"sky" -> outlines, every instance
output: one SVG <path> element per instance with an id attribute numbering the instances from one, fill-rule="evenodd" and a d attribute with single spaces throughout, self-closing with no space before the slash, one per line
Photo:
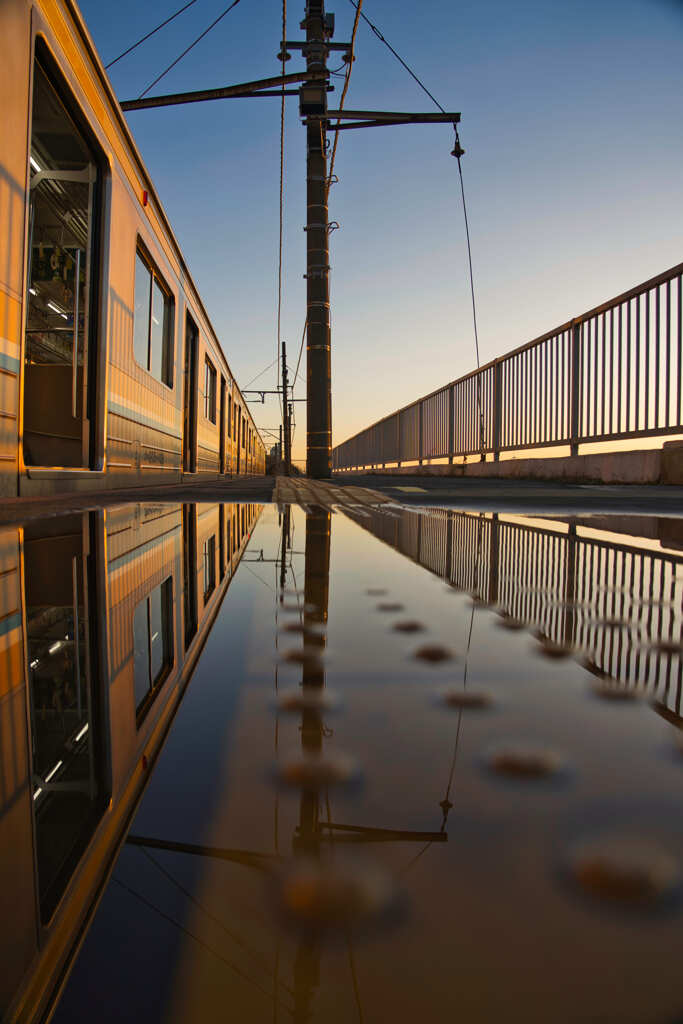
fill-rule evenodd
<path id="1" fill-rule="evenodd" d="M 446 109 L 461 112 L 460 132 L 476 291 L 481 363 L 502 354 L 683 260 L 683 0 L 462 0 L 365 0 L 363 10 Z M 341 132 L 328 214 L 342 226 L 331 235 L 331 274 L 333 441 L 335 445 L 383 416 L 476 367 L 463 215 L 450 125 L 421 125 Z M 277 353 L 277 304 L 280 100 L 239 99 L 128 113 L 130 125 L 236 378 L 242 387 L 274 361 Z M 222 86 L 277 75 L 282 13 L 281 0 L 243 0 L 150 94 Z M 305 319 L 305 139 L 296 97 L 286 99 L 282 337 L 287 343 L 289 364 L 294 371 Z M 364 22 L 360 23 L 346 108 L 433 112 L 433 104 Z M 109 71 L 118 98 L 133 99 L 227 6 L 227 0 L 197 0 L 187 11 Z M 182 5 L 181 0 L 80 0 L 81 8 L 105 64 Z M 349 0 L 327 0 L 326 9 L 336 14 L 335 42 L 349 40 L 355 11 Z M 280 414 L 277 399 L 250 406 L 259 427 L 277 429 Z M 289 0 L 287 36 L 299 40 L 305 3 Z M 305 459 L 305 403 L 297 403 L 294 457 Z M 276 385 L 275 365 L 255 383 L 266 388 Z M 295 394 L 305 398 L 305 351 Z M 335 78 L 329 106 L 337 104 L 343 79 Z M 286 72 L 304 69 L 295 50 Z"/>

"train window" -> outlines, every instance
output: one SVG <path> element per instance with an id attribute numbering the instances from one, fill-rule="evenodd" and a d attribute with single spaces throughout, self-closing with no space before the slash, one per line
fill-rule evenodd
<path id="1" fill-rule="evenodd" d="M 142 601 L 135 607 L 133 628 L 134 636 L 134 693 L 137 719 L 138 726 L 145 716 L 160 686 L 169 674 L 173 661 L 172 576 L 159 585 Z"/>
<path id="2" fill-rule="evenodd" d="M 210 360 L 206 357 L 205 366 L 205 418 L 214 424 L 216 421 L 216 394 L 217 374 L 216 370 Z"/>
<path id="3" fill-rule="evenodd" d="M 173 387 L 173 342 L 174 306 L 172 297 L 152 266 L 138 249 L 136 253 L 135 274 L 134 340 L 134 353 L 136 362 L 156 378 L 169 387 Z"/>
<path id="4" fill-rule="evenodd" d="M 213 535 L 204 542 L 203 555 L 204 597 L 204 601 L 206 602 L 215 588 L 216 582 L 216 569 L 215 565 L 216 547 L 216 537 Z"/>

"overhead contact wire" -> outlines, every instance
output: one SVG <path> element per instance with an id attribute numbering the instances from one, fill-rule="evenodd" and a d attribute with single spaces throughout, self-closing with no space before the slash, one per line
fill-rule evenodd
<path id="1" fill-rule="evenodd" d="M 184 6 L 163 21 L 153 29 L 142 37 L 111 61 L 105 65 L 105 69 L 108 69 L 130 53 L 185 11 L 194 4 L 198 0 L 190 0 Z"/>
<path id="2" fill-rule="evenodd" d="M 137 99 L 141 99 L 193 49 L 240 1 L 241 0 L 233 0 L 233 1 L 192 43 L 151 83 L 143 91 Z"/>

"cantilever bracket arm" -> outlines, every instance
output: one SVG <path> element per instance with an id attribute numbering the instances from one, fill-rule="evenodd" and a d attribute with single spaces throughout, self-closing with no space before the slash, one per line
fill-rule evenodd
<path id="1" fill-rule="evenodd" d="M 326 81 L 327 77 L 324 71 L 305 71 L 220 88 L 157 96 L 120 102 L 122 111 L 135 110 L 229 98 L 240 98 L 263 95 L 282 95 L 280 90 L 275 92 L 269 91 L 293 83 L 316 81 Z M 286 95 L 299 94 L 295 89 L 294 93 L 286 92 Z"/>
<path id="2" fill-rule="evenodd" d="M 436 123 L 447 123 L 455 125 L 460 122 L 461 116 L 459 112 L 432 113 L 420 113 L 340 110 L 328 110 L 326 115 L 313 115 L 311 119 L 317 117 L 322 121 L 326 121 L 325 128 L 333 131 L 359 128 L 409 124 Z M 342 124 L 334 124 L 328 123 L 335 119 L 349 122 Z"/>

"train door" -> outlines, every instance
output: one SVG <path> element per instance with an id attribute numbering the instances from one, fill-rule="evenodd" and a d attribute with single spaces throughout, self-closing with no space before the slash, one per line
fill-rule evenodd
<path id="1" fill-rule="evenodd" d="M 197 631 L 198 623 L 197 582 L 197 521 L 196 504 L 184 504 L 182 511 L 183 554 L 183 598 L 185 651 L 188 649 Z"/>
<path id="2" fill-rule="evenodd" d="M 221 375 L 220 396 L 219 433 L 219 473 L 223 475 L 226 471 L 226 411 L 225 407 L 226 403 L 226 383 L 225 378 Z"/>
<path id="3" fill-rule="evenodd" d="M 103 156 L 79 129 L 62 99 L 65 88 L 37 56 L 34 69 L 30 164 L 28 261 L 25 337 L 23 409 L 23 456 L 26 465 L 88 468 L 93 458 L 91 430 L 96 397 L 95 358 L 98 300 L 97 250 L 99 246 Z"/>
<path id="4" fill-rule="evenodd" d="M 39 899 L 42 922 L 48 922 L 102 814 L 108 796 L 103 740 L 104 696 L 105 688 L 98 665 L 98 624 L 102 621 L 103 609 L 97 607 L 98 590 L 95 560 L 97 525 L 96 513 L 85 513 L 27 526 L 24 535 L 24 572 L 34 820 Z"/>
<path id="5" fill-rule="evenodd" d="M 198 329 L 188 312 L 186 316 L 185 335 L 184 391 L 183 444 L 183 472 L 193 473 L 197 471 L 197 411 L 198 389 Z"/>

